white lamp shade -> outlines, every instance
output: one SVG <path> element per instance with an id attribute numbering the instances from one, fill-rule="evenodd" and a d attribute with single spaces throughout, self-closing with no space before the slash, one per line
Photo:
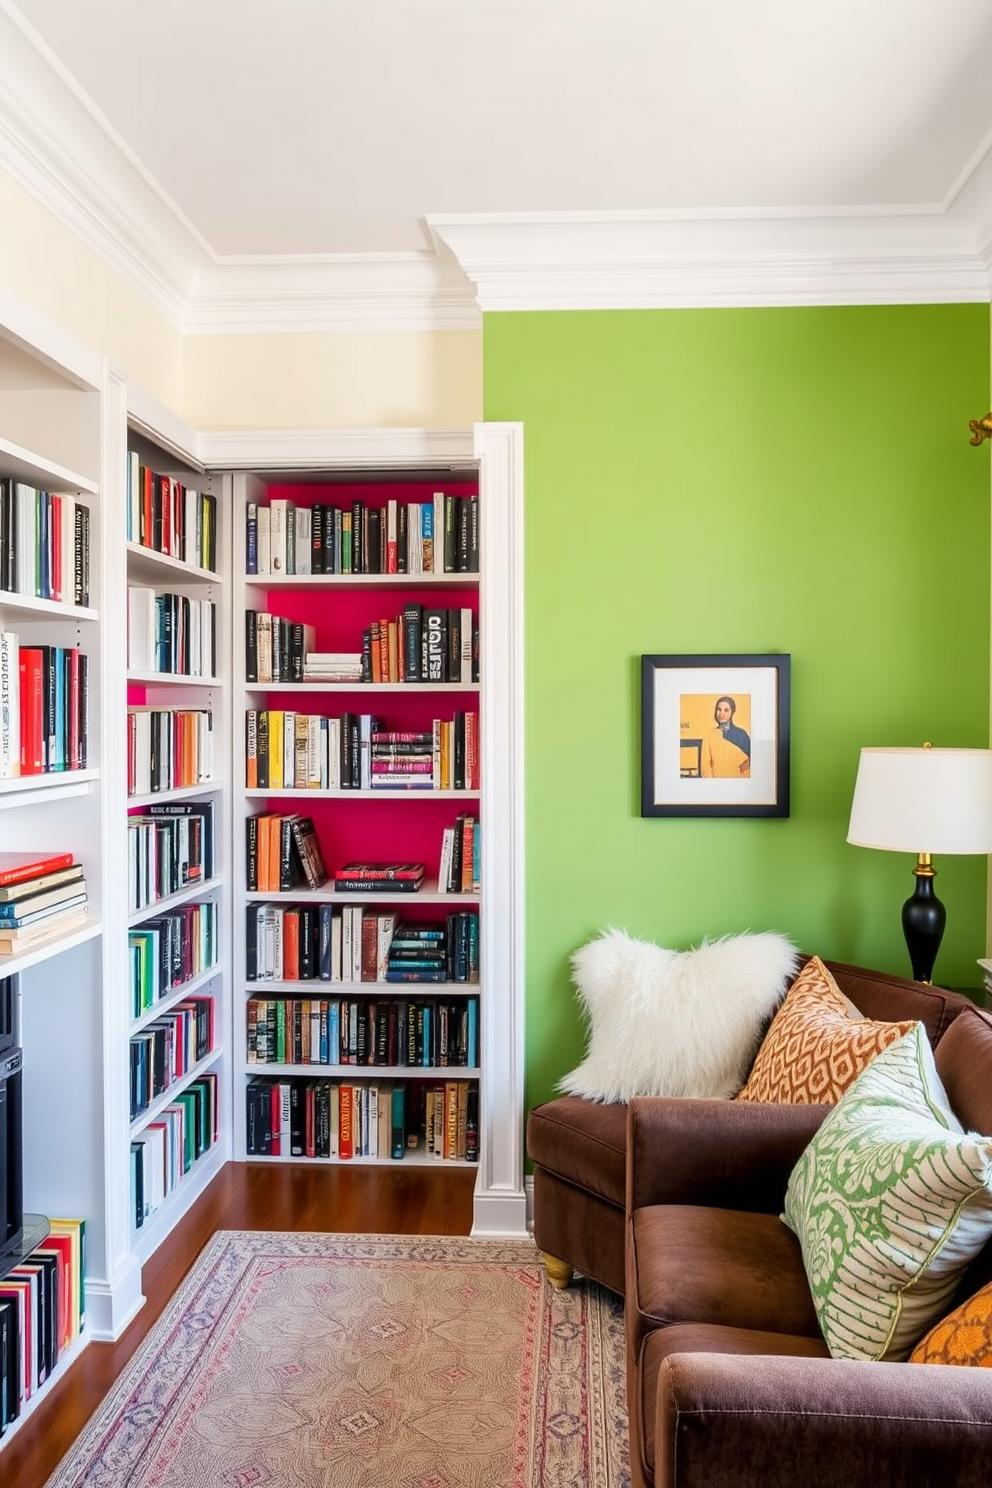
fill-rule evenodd
<path id="1" fill-rule="evenodd" d="M 968 749 L 900 748 L 862 748 L 856 781 L 847 840 L 854 845 L 917 854 L 992 854 L 992 750 Z"/>

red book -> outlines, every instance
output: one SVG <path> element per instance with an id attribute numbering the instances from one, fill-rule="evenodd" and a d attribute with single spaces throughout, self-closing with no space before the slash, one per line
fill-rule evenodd
<path id="1" fill-rule="evenodd" d="M 21 775 L 44 773 L 44 667 L 43 654 L 40 649 L 21 647 L 19 653 L 20 708 L 21 715 L 20 730 Z"/>
<path id="2" fill-rule="evenodd" d="M 353 1134 L 353 1106 L 352 1101 L 353 1091 L 351 1085 L 343 1084 L 339 1088 L 339 1100 L 340 1104 L 339 1121 L 339 1158 L 344 1159 L 350 1159 L 354 1157 Z"/>
<path id="3" fill-rule="evenodd" d="M 69 866 L 73 864 L 73 854 L 69 852 L 50 853 L 40 852 L 0 852 L 0 887 L 20 883 Z"/>
<path id="4" fill-rule="evenodd" d="M 295 980 L 299 978 L 299 910 L 289 907 L 283 914 L 283 979 L 288 980 Z"/>

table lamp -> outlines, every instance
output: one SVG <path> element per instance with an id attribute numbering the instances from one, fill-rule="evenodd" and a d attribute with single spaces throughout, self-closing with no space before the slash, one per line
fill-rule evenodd
<path id="1" fill-rule="evenodd" d="M 946 922 L 946 910 L 934 892 L 932 854 L 992 854 L 992 750 L 939 748 L 927 744 L 920 748 L 876 747 L 862 748 L 854 793 L 847 841 L 858 846 L 917 854 L 915 891 L 902 908 L 902 924 L 915 980 L 929 983 Z"/>

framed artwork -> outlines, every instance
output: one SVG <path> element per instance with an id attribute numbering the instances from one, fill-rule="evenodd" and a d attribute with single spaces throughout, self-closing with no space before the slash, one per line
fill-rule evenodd
<path id="1" fill-rule="evenodd" d="M 641 662 L 641 816 L 751 817 L 787 817 L 789 813 L 790 773 L 790 656 L 778 653 L 731 655 L 642 655 Z"/>

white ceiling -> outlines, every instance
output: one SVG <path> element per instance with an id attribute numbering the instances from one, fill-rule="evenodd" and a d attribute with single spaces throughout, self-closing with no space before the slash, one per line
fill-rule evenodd
<path id="1" fill-rule="evenodd" d="M 180 320 L 196 301 L 245 300 L 261 282 L 243 271 L 265 268 L 271 295 L 284 293 L 299 262 L 347 268 L 352 288 L 390 256 L 410 269 L 436 259 L 444 238 L 477 284 L 494 251 L 476 242 L 475 259 L 454 227 L 513 228 L 510 259 L 560 257 L 562 224 L 593 226 L 598 246 L 574 250 L 586 264 L 603 250 L 603 227 L 637 225 L 641 246 L 626 244 L 620 258 L 645 261 L 660 246 L 643 225 L 679 224 L 665 251 L 699 263 L 713 250 L 713 222 L 734 223 L 737 253 L 769 252 L 768 222 L 793 224 L 778 241 L 814 254 L 809 223 L 833 224 L 819 235 L 821 257 L 841 244 L 837 222 L 877 223 L 901 224 L 881 230 L 887 264 L 900 245 L 917 256 L 981 260 L 986 283 L 992 200 L 960 209 L 984 169 L 992 177 L 992 5 L 979 0 L 567 0 L 167 0 L 0 0 L 0 166 L 25 179 L 27 154 L 50 206 L 58 177 L 83 215 L 117 218 L 116 240 L 158 285 Z M 522 248 L 518 232 L 538 224 L 542 245 Z M 750 246 L 741 223 L 767 224 Z"/>

